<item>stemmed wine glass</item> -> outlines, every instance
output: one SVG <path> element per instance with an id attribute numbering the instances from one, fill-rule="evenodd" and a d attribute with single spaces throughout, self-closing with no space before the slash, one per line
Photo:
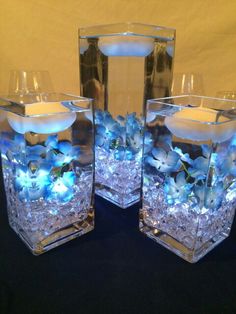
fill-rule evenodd
<path id="1" fill-rule="evenodd" d="M 34 71 L 18 70 L 14 70 L 10 72 L 9 89 L 9 95 L 23 95 L 32 94 L 49 93 L 54 91 L 53 86 L 50 75 L 48 71 Z"/>
<path id="2" fill-rule="evenodd" d="M 193 94 L 194 95 L 204 95 L 204 89 L 203 78 L 201 74 L 197 73 L 177 73 L 175 74 L 174 74 L 171 88 L 171 92 L 172 96 L 181 95 Z"/>

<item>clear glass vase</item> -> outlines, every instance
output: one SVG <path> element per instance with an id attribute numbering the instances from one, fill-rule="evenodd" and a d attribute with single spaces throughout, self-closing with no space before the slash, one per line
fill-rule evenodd
<path id="1" fill-rule="evenodd" d="M 140 230 L 148 236 L 183 258 L 190 262 L 196 262 L 228 236 L 234 216 L 236 201 L 236 112 L 236 101 L 189 95 L 191 96 L 179 96 L 148 101 L 146 119 L 146 145 L 144 145 L 143 175 L 142 198 L 142 208 L 140 212 Z"/>
<path id="2" fill-rule="evenodd" d="M 8 215 L 10 225 L 36 256 L 61 244 L 88 232 L 94 228 L 93 194 L 94 160 L 93 145 L 93 111 L 91 101 L 85 98 L 63 94 L 53 94 L 37 94 L 15 95 L 0 99 L 0 143 L 5 190 L 7 199 Z"/>
<path id="3" fill-rule="evenodd" d="M 171 86 L 175 40 L 175 30 L 163 27 L 131 23 L 120 23 L 122 24 L 106 25 L 81 28 L 79 37 L 80 51 L 80 72 L 81 92 L 82 96 L 93 98 L 95 102 L 95 116 L 96 130 L 95 153 L 96 157 L 95 176 L 96 187 L 95 192 L 99 195 L 119 206 L 125 208 L 139 201 L 141 185 L 141 167 L 143 132 L 143 112 L 146 99 L 169 96 Z"/>

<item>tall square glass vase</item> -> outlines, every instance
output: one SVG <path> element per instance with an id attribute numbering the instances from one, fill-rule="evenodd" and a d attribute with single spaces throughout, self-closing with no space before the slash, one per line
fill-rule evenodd
<path id="1" fill-rule="evenodd" d="M 228 236 L 234 216 L 236 203 L 236 116 L 236 101 L 189 95 L 152 100 L 147 102 L 146 125 L 146 131 L 145 136 L 152 141 L 152 145 L 144 146 L 142 200 L 142 207 L 140 211 L 140 230 L 153 239 L 189 262 L 196 262 Z"/>
<path id="2" fill-rule="evenodd" d="M 63 94 L 29 94 L 25 95 L 17 95 L 0 99 L 0 117 L 1 121 L 0 128 L 0 143 L 5 190 L 7 199 L 8 215 L 10 225 L 36 256 L 40 254 L 92 230 L 94 226 L 93 195 L 94 159 L 93 146 L 93 113 L 92 104 L 89 99 Z"/>
<path id="3" fill-rule="evenodd" d="M 122 208 L 126 208 L 140 200 L 141 178 L 141 166 L 143 135 L 143 113 L 146 100 L 152 98 L 169 96 L 172 77 L 175 39 L 175 30 L 163 27 L 131 23 L 108 25 L 81 28 L 79 37 L 80 51 L 80 70 L 81 92 L 82 96 L 93 98 L 95 102 L 95 121 L 96 125 L 95 156 L 95 176 L 96 188 L 94 192 Z"/>

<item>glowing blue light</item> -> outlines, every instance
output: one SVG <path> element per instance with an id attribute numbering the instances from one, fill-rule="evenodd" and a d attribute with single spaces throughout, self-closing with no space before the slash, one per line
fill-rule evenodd
<path id="1" fill-rule="evenodd" d="M 68 189 L 64 183 L 63 182 L 62 178 L 61 178 L 57 180 L 55 184 L 54 184 L 52 188 L 52 192 L 60 193 L 64 193 L 68 191 Z"/>

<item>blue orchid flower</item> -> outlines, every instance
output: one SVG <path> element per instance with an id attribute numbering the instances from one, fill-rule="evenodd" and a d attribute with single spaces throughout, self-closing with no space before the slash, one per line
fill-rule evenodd
<path id="1" fill-rule="evenodd" d="M 190 157 L 188 153 L 183 153 L 181 149 L 177 147 L 176 147 L 172 150 L 174 151 L 179 155 L 181 160 L 188 163 L 188 164 L 192 165 L 193 163 L 193 161 Z"/>
<path id="2" fill-rule="evenodd" d="M 100 125 L 104 123 L 104 116 L 107 115 L 111 116 L 108 112 L 104 111 L 98 109 L 98 110 L 95 111 L 95 124 L 99 124 Z"/>
<path id="3" fill-rule="evenodd" d="M 19 134 L 15 135 L 13 139 L 11 133 L 7 132 L 3 132 L 1 135 L 1 142 L 0 146 L 2 157 L 10 162 L 14 164 L 20 163 L 24 160 L 25 156 L 25 151 L 26 145 L 25 140 L 23 135 Z"/>
<path id="4" fill-rule="evenodd" d="M 50 135 L 45 142 L 45 143 L 47 150 L 56 149 L 58 148 L 58 136 L 56 135 Z"/>
<path id="5" fill-rule="evenodd" d="M 114 157 L 115 159 L 120 161 L 127 160 L 133 160 L 135 155 L 135 152 L 131 149 L 127 147 L 121 147 L 121 146 L 116 149 L 115 149 L 114 153 Z"/>
<path id="6" fill-rule="evenodd" d="M 141 133 L 140 132 L 136 132 L 132 135 L 134 136 L 128 138 L 128 142 L 130 146 L 133 150 L 134 152 L 138 152 L 142 147 L 143 141 L 143 137 Z"/>
<path id="7" fill-rule="evenodd" d="M 204 185 L 198 186 L 200 185 L 196 185 L 194 189 L 194 192 L 199 202 L 200 207 L 205 206 L 205 208 L 215 210 L 219 209 L 222 203 L 224 192 L 223 184 L 222 182 L 218 182 L 216 186 L 210 187 L 205 187 Z"/>
<path id="8" fill-rule="evenodd" d="M 119 140 L 121 141 L 121 137 L 122 129 L 119 123 L 115 120 L 112 117 L 109 113 L 105 111 L 105 112 L 98 111 L 96 115 L 96 131 L 95 142 L 96 146 L 103 147 L 108 151 L 111 147 L 114 141 Z"/>
<path id="9" fill-rule="evenodd" d="M 47 193 L 47 187 L 51 183 L 50 174 L 51 167 L 46 164 L 42 164 L 40 169 L 36 167 L 34 168 L 19 165 L 16 168 L 14 185 L 15 189 L 18 193 L 20 200 L 36 200 L 42 197 L 46 197 Z"/>
<path id="10" fill-rule="evenodd" d="M 136 133 L 142 129 L 142 124 L 140 120 L 136 117 L 136 113 L 130 113 L 132 114 L 128 114 L 126 118 L 126 131 L 128 135 L 128 136 L 133 137 L 135 133 Z"/>
<path id="11" fill-rule="evenodd" d="M 231 146 L 227 152 L 227 155 L 221 160 L 218 161 L 219 165 L 219 167 L 223 173 L 223 174 L 228 175 L 236 176 L 236 146 L 234 145 L 232 146 Z"/>
<path id="12" fill-rule="evenodd" d="M 45 158 L 46 154 L 46 150 L 44 146 L 40 145 L 36 145 L 32 146 L 27 146 L 26 149 L 26 161 L 27 163 L 31 161 L 39 161 L 43 159 L 41 158 Z"/>
<path id="13" fill-rule="evenodd" d="M 158 170 L 158 171 L 163 172 L 168 172 L 166 173 L 178 171 L 181 167 L 182 163 L 181 165 L 180 157 L 176 152 L 172 151 L 167 152 L 165 151 L 161 148 L 153 148 L 152 151 L 152 156 L 148 156 L 145 161 Z"/>
<path id="14" fill-rule="evenodd" d="M 51 184 L 48 189 L 50 191 L 48 194 L 48 198 L 49 200 L 53 199 L 57 199 L 59 201 L 63 203 L 66 203 L 72 199 L 74 194 L 73 186 L 74 186 L 76 178 L 76 177 L 74 173 L 74 172 L 70 171 L 63 173 L 63 177 L 60 177 Z"/>
<path id="15" fill-rule="evenodd" d="M 65 164 L 69 164 L 71 161 L 76 160 L 77 160 L 80 154 L 80 150 L 79 146 L 74 146 L 68 141 L 62 141 L 57 143 L 57 150 L 52 150 L 48 152 L 47 156 L 47 160 L 52 161 L 53 161 L 54 166 L 59 167 L 63 166 Z"/>
<path id="16" fill-rule="evenodd" d="M 191 193 L 193 184 L 187 183 L 186 179 L 185 178 L 185 174 L 183 171 L 179 173 L 178 174 L 175 181 L 173 177 L 167 177 L 164 186 L 164 190 L 166 194 L 166 200 L 169 205 L 177 204 L 187 201 L 190 194 Z"/>
<path id="17" fill-rule="evenodd" d="M 193 167 L 189 167 L 188 171 L 191 176 L 197 180 L 202 180 L 206 178 L 208 170 L 209 165 L 209 161 L 208 159 L 201 156 L 201 157 L 196 158 L 192 163 L 191 166 Z"/>
<path id="18" fill-rule="evenodd" d="M 114 132 L 101 125 L 100 125 L 96 127 L 96 129 L 95 144 L 100 147 L 104 147 L 107 150 L 109 150 L 112 143 L 114 141 L 118 138 L 119 138 L 119 134 L 118 132 Z"/>
<path id="19" fill-rule="evenodd" d="M 116 117 L 116 119 L 121 126 L 125 126 L 126 120 L 123 116 L 119 115 Z"/>
<path id="20" fill-rule="evenodd" d="M 114 150 L 114 158 L 117 160 L 129 160 L 133 159 L 135 154 L 136 154 L 141 150 L 143 141 L 142 128 L 143 130 L 142 122 L 137 118 L 135 113 L 127 114 L 126 117 L 118 116 L 117 115 L 116 120 L 112 118 L 111 114 L 106 111 L 97 110 L 95 114 L 96 127 L 95 146 L 102 147 L 108 151 Z"/>
<path id="21" fill-rule="evenodd" d="M 106 111 L 102 112 L 103 111 L 98 111 L 96 115 L 95 122 L 96 126 L 101 126 L 105 127 L 106 130 L 113 132 L 119 133 L 119 128 L 120 126 L 118 122 L 112 118 L 111 114 Z"/>

